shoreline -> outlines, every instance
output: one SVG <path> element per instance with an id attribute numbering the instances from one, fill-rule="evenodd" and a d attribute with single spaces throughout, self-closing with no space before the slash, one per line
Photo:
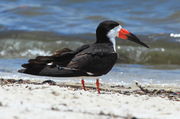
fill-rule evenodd
<path id="1" fill-rule="evenodd" d="M 97 94 L 94 84 L 87 83 L 87 91 L 82 90 L 79 83 L 62 83 L 55 82 L 51 80 L 42 81 L 38 81 L 6 79 L 0 79 L 0 114 L 1 112 L 0 119 L 24 119 L 31 118 L 38 119 L 42 118 L 47 119 L 51 118 L 55 119 L 61 118 L 74 119 L 78 118 L 82 119 L 84 118 L 105 119 L 109 118 L 130 119 L 170 119 L 178 119 L 180 116 L 179 112 L 180 110 L 180 91 L 179 87 L 173 88 L 172 89 L 163 87 L 144 87 L 137 83 L 136 85 L 130 87 L 121 85 L 111 85 L 101 84 L 101 94 Z"/>

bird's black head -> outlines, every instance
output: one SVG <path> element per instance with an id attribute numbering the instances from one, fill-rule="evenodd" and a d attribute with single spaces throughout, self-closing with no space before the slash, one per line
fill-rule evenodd
<path id="1" fill-rule="evenodd" d="M 109 37 L 107 35 L 110 30 L 118 26 L 120 24 L 114 21 L 108 20 L 106 21 L 104 21 L 100 23 L 96 30 L 96 36 L 97 40 L 96 43 L 111 43 Z"/>
<path id="2" fill-rule="evenodd" d="M 111 43 L 113 46 L 115 52 L 116 50 L 116 43 L 115 38 L 117 37 L 121 39 L 128 40 L 135 42 L 145 47 L 149 48 L 149 46 L 148 46 L 144 43 L 139 40 L 136 36 L 127 30 L 123 28 L 122 27 L 120 24 L 114 21 L 108 20 L 109 21 L 104 21 L 100 23 L 96 30 L 96 39 L 97 37 L 96 43 Z"/>

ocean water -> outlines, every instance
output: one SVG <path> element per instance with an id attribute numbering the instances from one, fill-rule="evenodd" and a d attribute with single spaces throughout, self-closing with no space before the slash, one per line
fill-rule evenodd
<path id="1" fill-rule="evenodd" d="M 102 21 L 111 19 L 119 22 L 122 26 L 135 34 L 144 42 L 151 47 L 148 49 L 135 44 L 129 41 L 117 40 L 117 50 L 119 57 L 116 65 L 111 72 L 106 75 L 101 77 L 104 82 L 127 83 L 132 83 L 135 81 L 139 81 L 144 83 L 167 84 L 180 84 L 180 6 L 180 0 L 153 0 L 149 1 L 139 0 L 134 1 L 130 0 L 116 0 L 112 1 L 106 0 L 103 1 L 99 0 L 1 0 L 0 3 L 0 77 L 19 78 L 23 77 L 34 78 L 38 78 L 40 77 L 17 73 L 17 70 L 21 68 L 20 65 L 26 62 L 28 58 L 33 58 L 39 55 L 51 55 L 55 50 L 67 47 L 74 49 L 87 43 L 92 43 L 96 40 L 95 35 L 95 31 L 98 24 Z M 60 78 L 53 78 L 59 80 L 64 80 Z"/>

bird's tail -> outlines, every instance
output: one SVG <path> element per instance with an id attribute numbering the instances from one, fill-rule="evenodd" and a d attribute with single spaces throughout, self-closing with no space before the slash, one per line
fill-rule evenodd
<path id="1" fill-rule="evenodd" d="M 28 63 L 22 65 L 22 67 L 25 68 L 20 70 L 17 72 L 32 74 L 36 75 L 39 74 L 40 71 L 49 63 L 53 61 L 53 57 L 51 56 L 39 56 L 34 59 L 30 59 L 28 62 Z"/>
<path id="2" fill-rule="evenodd" d="M 65 66 L 68 62 L 67 58 L 66 60 L 64 60 L 65 58 L 63 56 L 67 57 L 66 56 L 66 55 L 70 56 L 71 56 L 72 53 L 71 52 L 73 51 L 67 48 L 63 48 L 65 49 L 57 50 L 53 55 L 49 56 L 38 56 L 34 59 L 30 59 L 28 62 L 28 63 L 22 65 L 23 68 L 25 68 L 18 71 L 18 72 L 30 74 L 37 75 L 39 74 L 41 70 L 42 70 L 49 65 L 52 67 L 55 67 L 57 64 L 61 66 Z M 64 55 L 62 54 L 66 54 Z"/>

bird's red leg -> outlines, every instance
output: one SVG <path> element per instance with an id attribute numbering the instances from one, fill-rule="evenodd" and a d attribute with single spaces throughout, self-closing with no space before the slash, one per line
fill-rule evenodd
<path id="1" fill-rule="evenodd" d="M 100 93 L 100 86 L 99 79 L 96 79 L 96 86 L 98 93 L 99 95 Z"/>
<path id="2" fill-rule="evenodd" d="M 85 87 L 85 82 L 83 78 L 81 81 L 82 87 L 82 89 L 86 90 Z"/>

